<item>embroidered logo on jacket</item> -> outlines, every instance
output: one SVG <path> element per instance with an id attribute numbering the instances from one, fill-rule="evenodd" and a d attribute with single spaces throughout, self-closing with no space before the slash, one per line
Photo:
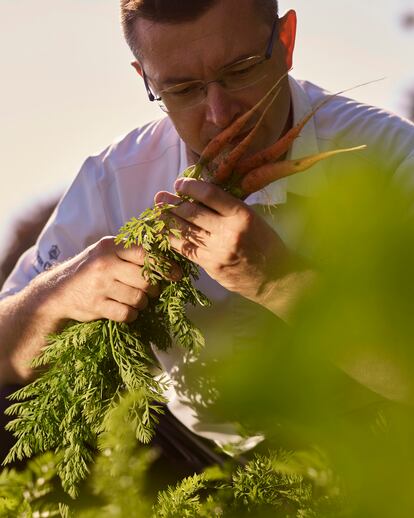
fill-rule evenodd
<path id="1" fill-rule="evenodd" d="M 50 248 L 48 252 L 48 260 L 46 260 L 41 256 L 38 250 L 35 261 L 33 265 L 34 268 L 37 273 L 40 273 L 49 269 L 56 263 L 61 253 L 61 252 L 57 244 L 53 244 Z"/>

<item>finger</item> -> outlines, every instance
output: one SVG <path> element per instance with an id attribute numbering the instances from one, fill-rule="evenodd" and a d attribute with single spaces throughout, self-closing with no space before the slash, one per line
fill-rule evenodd
<path id="1" fill-rule="evenodd" d="M 119 244 L 116 250 L 116 255 L 121 259 L 127 264 L 130 263 L 134 267 L 139 266 L 143 266 L 145 261 L 145 257 L 146 253 L 142 247 L 135 245 L 129 248 L 124 248 Z M 170 268 L 169 273 L 164 275 L 166 279 L 175 281 L 180 280 L 182 276 L 182 272 L 180 268 L 177 264 L 170 260 Z M 135 283 L 131 285 L 138 287 L 142 287 L 141 283 L 137 285 Z M 126 284 L 129 284 L 129 280 L 125 279 Z M 150 263 L 153 263 L 153 260 L 150 260 Z M 121 281 L 124 282 L 122 278 L 120 278 Z M 146 279 L 143 280 L 147 283 Z M 130 276 L 129 279 L 133 279 Z"/>
<path id="2" fill-rule="evenodd" d="M 225 191 L 220 187 L 211 183 L 189 178 L 179 178 L 175 183 L 175 189 L 181 194 L 187 195 L 200 202 L 207 207 L 215 211 L 222 216 L 233 216 L 241 210 L 246 210 L 244 203 L 234 197 Z"/>
<path id="3" fill-rule="evenodd" d="M 115 252 L 118 257 L 123 260 L 140 266 L 144 265 L 145 253 L 144 249 L 140 246 L 136 245 L 126 248 L 121 244 L 115 246 Z"/>
<path id="4" fill-rule="evenodd" d="M 112 273 L 115 280 L 132 288 L 139 289 L 145 292 L 151 297 L 155 297 L 159 295 L 159 285 L 150 283 L 143 275 L 142 268 L 134 264 L 122 260 L 118 262 Z"/>
<path id="5" fill-rule="evenodd" d="M 137 309 L 110 299 L 106 299 L 103 303 L 103 311 L 102 318 L 104 318 L 118 322 L 133 322 L 137 317 L 139 312 Z"/>
<path id="6" fill-rule="evenodd" d="M 172 208 L 169 212 L 193 224 L 207 232 L 212 232 L 217 226 L 217 218 L 220 217 L 216 212 L 200 204 L 183 200 L 177 196 L 165 191 L 162 191 L 156 194 L 155 201 L 157 203 L 166 203 L 176 205 L 176 207 Z"/>
<path id="7" fill-rule="evenodd" d="M 136 309 L 141 310 L 147 306 L 148 302 L 148 298 L 146 293 L 142 290 L 128 286 L 120 282 L 116 281 L 111 287 L 111 291 L 110 296 L 111 299 L 122 304 L 130 306 Z"/>
<path id="8" fill-rule="evenodd" d="M 180 197 L 167 191 L 158 191 L 154 197 L 154 203 L 157 204 L 164 204 L 164 203 L 168 204 L 177 205 L 183 201 Z"/>

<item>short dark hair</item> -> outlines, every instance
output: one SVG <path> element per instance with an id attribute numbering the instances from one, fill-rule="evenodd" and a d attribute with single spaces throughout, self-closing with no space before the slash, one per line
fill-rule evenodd
<path id="1" fill-rule="evenodd" d="M 125 38 L 129 46 L 135 57 L 139 54 L 136 42 L 136 36 L 134 32 L 135 21 L 140 18 L 159 23 L 180 23 L 195 20 L 201 16 L 221 0 L 120 0 L 121 14 L 121 23 Z M 263 14 L 266 20 L 271 24 L 278 15 L 278 0 L 254 0 L 258 8 Z"/>

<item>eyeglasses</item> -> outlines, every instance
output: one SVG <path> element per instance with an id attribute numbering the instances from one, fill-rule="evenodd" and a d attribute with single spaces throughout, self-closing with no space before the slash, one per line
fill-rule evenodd
<path id="1" fill-rule="evenodd" d="M 216 82 L 229 91 L 237 91 L 254 85 L 262 80 L 267 76 L 267 72 L 262 65 L 271 58 L 274 44 L 277 35 L 278 17 L 273 23 L 271 32 L 264 56 L 251 56 L 225 67 L 219 71 L 216 78 L 208 81 L 196 80 L 178 84 L 162 90 L 156 96 L 149 86 L 148 80 L 144 70 L 142 68 L 142 74 L 146 90 L 150 101 L 156 101 L 164 112 L 171 113 L 188 109 L 202 103 L 205 99 L 207 95 L 207 88 L 209 84 Z"/>

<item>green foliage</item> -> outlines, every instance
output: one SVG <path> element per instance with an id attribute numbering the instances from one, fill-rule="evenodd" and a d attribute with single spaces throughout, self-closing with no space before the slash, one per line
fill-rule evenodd
<path id="1" fill-rule="evenodd" d="M 287 453 L 281 452 L 278 457 L 276 454 L 267 457 L 257 456 L 244 468 L 239 467 L 233 475 L 232 479 L 232 483 L 234 490 L 235 499 L 245 506 L 250 509 L 262 505 L 271 505 L 279 507 L 309 507 L 312 495 L 310 484 L 304 482 L 303 477 L 297 473 L 275 469 L 276 462 L 286 462 L 290 459 Z"/>
<path id="2" fill-rule="evenodd" d="M 302 474 L 303 471 L 310 470 L 315 459 L 327 469 L 326 460 L 312 452 L 303 452 L 310 463 L 306 463 L 299 457 L 285 451 L 279 451 L 261 455 L 255 455 L 252 460 L 243 466 L 237 466 L 222 473 L 218 480 L 209 476 L 209 470 L 203 474 L 185 478 L 175 486 L 160 492 L 154 510 L 153 518 L 239 517 L 248 515 L 259 516 L 277 516 L 281 518 L 307 518 L 316 517 L 333 518 L 341 515 L 338 496 L 338 490 L 332 479 L 324 484 L 323 490 L 315 485 L 309 473 Z"/>
<path id="3" fill-rule="evenodd" d="M 144 273 L 152 283 L 160 281 L 163 289 L 158 301 L 151 301 L 131 325 L 102 320 L 86 323 L 72 323 L 60 333 L 49 337 L 48 345 L 33 363 L 34 368 L 47 368 L 37 380 L 12 395 L 12 399 L 17 401 L 7 411 L 16 418 L 7 425 L 18 439 L 4 462 L 24 459 L 49 450 L 62 453 L 57 468 L 63 487 L 72 497 L 76 496 L 78 483 L 86 478 L 97 447 L 97 438 L 105 431 L 108 413 L 117 405 L 125 392 L 139 389 L 141 397 L 129 414 L 134 425 L 136 438 L 143 443 L 148 443 L 151 439 L 160 408 L 159 403 L 164 402 L 165 380 L 154 378 L 152 373 L 157 364 L 151 349 L 152 343 L 165 350 L 170 346 L 173 340 L 194 355 L 204 343 L 202 335 L 185 314 L 186 304 L 208 305 L 209 301 L 191 284 L 198 275 L 198 269 L 194 264 L 170 249 L 168 234 L 177 232 L 162 218 L 171 206 L 157 206 L 147 210 L 138 218 L 134 218 L 121 229 L 117 241 L 129 247 L 135 244 L 142 245 L 147 253 L 144 266 Z M 173 261 L 179 265 L 183 275 L 179 281 L 166 281 Z"/>
<path id="4" fill-rule="evenodd" d="M 206 487 L 205 483 L 204 476 L 195 474 L 194 476 L 185 478 L 174 488 L 170 487 L 165 491 L 161 491 L 158 495 L 157 504 L 154 508 L 154 518 L 176 518 L 179 516 L 185 518 L 193 518 L 201 516 L 205 516 L 202 512 L 202 505 L 200 501 L 200 496 L 199 492 Z"/>
<path id="5" fill-rule="evenodd" d="M 150 516 L 151 504 L 145 493 L 145 479 L 148 468 L 156 455 L 154 451 L 137 444 L 136 437 L 136 422 L 140 417 L 130 417 L 135 414 L 137 408 L 141 408 L 146 399 L 146 393 L 142 390 L 128 392 L 118 405 L 108 413 L 106 431 L 99 436 L 100 453 L 92 470 L 88 485 L 95 500 L 88 498 L 88 493 L 81 498 L 84 503 L 80 506 L 74 505 L 75 514 L 81 518 L 106 517 L 121 518 L 129 516 Z"/>
<path id="6" fill-rule="evenodd" d="M 77 501 L 67 506 L 56 488 L 56 477 L 59 459 L 49 454 L 30 462 L 24 471 L 3 470 L 0 480 L 0 494 L 5 516 L 36 516 L 36 511 L 49 512 L 51 516 L 76 516 L 80 518 L 140 516 L 150 516 L 154 518 L 199 518 L 241 516 L 250 512 L 259 517 L 269 509 L 277 509 L 280 517 L 311 517 L 315 505 L 324 497 L 332 500 L 329 494 L 334 479 L 324 479 L 323 490 L 314 483 L 320 478 L 314 474 L 327 471 L 327 461 L 319 453 L 311 452 L 294 455 L 282 451 L 256 456 L 244 466 L 229 466 L 225 469 L 216 467 L 184 479 L 172 487 L 159 491 L 155 503 L 147 496 L 148 468 L 157 455 L 155 451 L 138 445 L 136 439 L 136 409 L 141 408 L 147 396 L 142 388 L 128 393 L 106 414 L 106 428 L 99 438 L 100 453 L 93 467 L 88 482 Z"/>
<path id="7" fill-rule="evenodd" d="M 84 518 L 142 516 L 154 518 L 231 518 L 252 514 L 265 517 L 270 509 L 282 518 L 309 518 L 315 516 L 334 517 L 340 514 L 313 514 L 322 499 L 334 508 L 335 500 L 330 496 L 336 492 L 332 479 L 324 479 L 323 489 L 317 486 L 314 466 L 319 466 L 319 473 L 328 471 L 326 460 L 317 452 L 305 452 L 295 455 L 281 451 L 264 455 L 257 455 L 244 466 L 228 464 L 225 468 L 211 467 L 204 473 L 186 477 L 175 485 L 159 491 L 153 502 L 148 493 L 148 469 L 158 454 L 153 449 L 139 445 L 136 440 L 136 427 L 131 416 L 147 397 L 141 389 L 126 394 L 117 406 L 111 409 L 106 416 L 106 430 L 99 437 L 100 452 L 92 469 L 87 484 L 76 501 L 67 501 L 67 496 L 58 492 L 56 475 L 59 458 L 49 454 L 30 462 L 24 471 L 3 470 L 0 479 L 0 503 L 3 516 L 56 516 Z"/>
<path id="8" fill-rule="evenodd" d="M 24 471 L 18 471 L 15 469 L 3 469 L 0 475 L 0 516 L 7 518 L 20 518 L 42 516 L 68 516 L 68 508 L 66 503 L 67 497 L 59 492 L 55 479 L 57 458 L 49 453 L 29 461 Z"/>
<path id="9" fill-rule="evenodd" d="M 6 458 L 6 463 L 50 450 L 62 453 L 57 468 L 65 490 L 72 496 L 76 496 L 76 485 L 88 474 L 88 466 L 93 459 L 97 444 L 97 437 L 105 428 L 106 415 L 119 401 L 124 390 L 143 388 L 146 394 L 141 407 L 135 409 L 136 435 L 141 442 L 150 442 L 155 415 L 149 411 L 157 409 L 156 403 L 165 401 L 162 394 L 163 382 L 155 381 L 150 372 L 153 361 L 148 355 L 146 345 L 137 328 L 132 335 L 130 327 L 108 321 L 97 321 L 85 324 L 72 324 L 60 334 L 53 337 L 41 357 L 36 360 L 36 366 L 49 365 L 48 370 L 34 382 L 15 393 L 13 399 L 24 400 L 14 404 L 8 409 L 8 413 L 17 416 L 7 427 L 17 436 L 17 441 Z"/>
<path id="10" fill-rule="evenodd" d="M 339 486 L 339 480 L 332 475 L 331 468 L 327 458 L 319 451 L 312 449 L 294 452 L 288 452 L 284 450 L 272 451 L 265 455 L 256 455 L 244 468 L 240 467 L 232 474 L 232 488 L 237 508 L 247 514 L 259 515 L 266 514 L 266 510 L 273 516 L 303 518 L 319 517 L 330 518 L 344 516 L 347 511 L 347 503 L 344 498 L 344 491 Z"/>

